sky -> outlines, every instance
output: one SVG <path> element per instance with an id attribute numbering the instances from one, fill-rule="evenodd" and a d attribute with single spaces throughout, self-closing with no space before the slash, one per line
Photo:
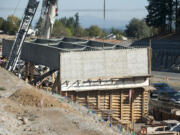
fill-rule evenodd
<path id="1" fill-rule="evenodd" d="M 106 19 L 104 22 L 103 17 L 103 6 L 104 0 L 59 0 L 58 5 L 59 12 L 59 16 L 57 18 L 74 16 L 74 14 L 78 12 L 80 17 L 80 24 L 84 27 L 88 27 L 91 25 L 95 24 L 101 26 L 99 27 L 104 27 L 108 28 L 113 27 L 117 28 L 118 27 L 123 29 L 128 22 L 134 17 L 141 19 L 145 17 L 147 14 L 147 10 L 146 12 L 145 6 L 147 6 L 147 0 L 106 0 Z M 28 2 L 28 0 L 0 0 L 0 17 L 4 17 L 5 19 L 8 15 L 12 14 L 19 17 L 20 18 L 22 18 L 24 10 Z M 41 8 L 41 2 L 40 4 L 37 13 L 33 22 L 35 24 L 38 20 Z M 42 2 L 42 0 L 38 1 Z"/>

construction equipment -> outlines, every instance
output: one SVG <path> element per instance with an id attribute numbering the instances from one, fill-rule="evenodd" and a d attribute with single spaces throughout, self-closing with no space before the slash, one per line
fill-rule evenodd
<path id="1" fill-rule="evenodd" d="M 23 43 L 26 37 L 28 31 L 33 19 L 39 4 L 40 3 L 36 0 L 29 0 L 27 7 L 25 10 L 24 16 L 21 22 L 16 38 L 14 42 L 9 56 L 8 59 L 6 66 L 6 69 L 10 71 L 14 71 L 16 67 L 18 61 L 20 57 Z"/>
<path id="2" fill-rule="evenodd" d="M 17 63 L 20 57 L 23 43 L 26 37 L 28 31 L 33 19 L 39 4 L 39 1 L 35 0 L 29 0 L 27 7 L 25 11 L 24 16 L 21 22 L 16 38 L 14 42 L 6 65 L 6 69 L 10 71 L 14 71 L 17 65 Z M 43 0 L 42 11 L 41 9 L 42 26 L 40 30 L 40 37 L 44 38 L 49 39 L 50 35 L 51 32 L 53 28 L 54 20 L 55 16 L 57 16 L 57 1 L 59 0 Z"/>
<path id="3" fill-rule="evenodd" d="M 41 12 L 41 16 L 40 18 L 42 22 L 40 30 L 39 29 L 40 38 L 49 39 L 50 37 L 51 32 L 52 32 L 55 19 L 55 18 L 58 14 L 57 15 L 58 9 L 58 5 L 57 7 L 58 0 L 43 0 Z"/>

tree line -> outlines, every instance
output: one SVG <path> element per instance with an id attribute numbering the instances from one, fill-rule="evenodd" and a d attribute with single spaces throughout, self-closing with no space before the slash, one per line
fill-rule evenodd
<path id="1" fill-rule="evenodd" d="M 3 32 L 10 35 L 15 35 L 18 30 L 20 23 L 20 19 L 18 17 L 11 15 L 6 18 L 8 19 L 5 19 L 1 17 L 0 18 L 0 30 L 1 30 L 5 31 Z"/>
<path id="2" fill-rule="evenodd" d="M 80 24 L 79 18 L 79 14 L 77 13 L 72 17 L 68 17 L 70 18 L 65 17 L 58 19 L 56 19 L 54 25 L 52 33 L 52 37 L 70 36 L 79 37 L 95 37 L 104 38 L 109 34 L 115 34 L 117 39 L 122 39 L 122 36 L 125 36 L 135 38 L 143 38 L 151 36 L 151 28 L 147 26 L 145 21 L 143 18 L 142 20 L 135 18 L 132 19 L 126 27 L 126 28 L 124 31 L 119 29 L 111 28 L 109 32 L 108 32 L 105 30 L 96 25 L 93 25 L 88 28 L 82 28 L 82 26 Z M 20 20 L 18 17 L 10 15 L 10 16 L 7 17 L 7 19 L 0 17 L 0 30 L 1 30 L 5 31 L 3 32 L 10 35 L 15 35 L 17 31 L 20 24 Z M 41 30 L 42 26 L 42 18 L 40 18 L 36 24 L 35 27 L 36 29 Z"/>
<path id="3" fill-rule="evenodd" d="M 146 18 L 147 25 L 153 27 L 157 29 L 159 34 L 165 34 L 173 32 L 175 32 L 179 33 L 180 31 L 180 0 L 148 0 L 148 6 L 146 8 L 148 12 L 148 14 Z"/>
<path id="4" fill-rule="evenodd" d="M 73 16 L 75 17 L 68 17 L 70 18 L 65 17 L 58 19 L 56 19 L 54 25 L 52 33 L 53 38 L 54 37 L 66 36 L 85 37 L 94 37 L 105 38 L 108 34 L 112 34 L 116 35 L 116 39 L 122 40 L 122 36 L 126 36 L 128 37 L 141 39 L 139 38 L 145 38 L 151 36 L 151 28 L 148 26 L 147 25 L 144 19 L 140 19 L 134 18 L 131 20 L 130 21 L 125 30 L 115 29 L 116 28 L 111 28 L 109 32 L 108 32 L 105 30 L 96 25 L 93 25 L 88 28 L 82 28 L 79 21 L 79 14 L 77 13 Z M 36 26 L 37 26 L 36 28 L 40 29 L 41 25 L 40 26 L 41 19 L 42 18 L 40 18 Z"/>
<path id="5" fill-rule="evenodd" d="M 97 37 L 97 36 L 101 37 L 105 35 L 105 33 L 101 28 L 96 25 L 93 25 L 88 28 L 84 29 L 80 24 L 79 15 L 77 12 L 74 16 L 75 17 L 68 17 L 70 18 L 64 17 L 56 20 L 54 26 L 52 33 L 52 36 L 56 36 L 54 37 L 61 36 L 67 36 L 84 37 Z"/>
<path id="6" fill-rule="evenodd" d="M 141 19 L 134 18 L 130 20 L 128 24 L 126 26 L 125 30 L 122 30 L 113 28 L 108 32 L 105 30 L 96 25 L 93 25 L 88 28 L 83 28 L 80 24 L 79 14 L 77 13 L 72 17 L 66 18 L 68 17 L 59 18 L 61 19 L 56 19 L 54 25 L 52 32 L 52 36 L 55 37 L 65 36 L 86 37 L 98 37 L 102 38 L 106 37 L 109 33 L 116 35 L 117 40 L 118 39 L 122 39 L 122 36 L 126 36 L 130 38 L 140 39 L 150 37 L 155 35 L 171 33 L 171 32 L 175 32 L 180 33 L 180 0 L 148 0 L 148 5 L 146 8 L 148 12 L 148 14 L 145 18 Z M 1 17 L 0 18 L 0 30 L 4 30 L 4 33 L 12 35 L 16 34 L 17 31 L 20 23 L 20 19 L 18 17 L 10 15 L 5 19 Z M 36 28 L 40 30 L 42 27 L 42 18 L 40 18 L 35 27 Z"/>

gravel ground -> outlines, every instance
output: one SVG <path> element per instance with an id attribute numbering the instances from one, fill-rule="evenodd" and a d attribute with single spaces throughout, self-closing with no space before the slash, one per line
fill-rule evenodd
<path id="1" fill-rule="evenodd" d="M 25 104 L 20 104 L 21 102 L 13 100 L 8 97 L 21 88 L 25 89 L 34 88 L 29 85 L 24 82 L 25 81 L 20 80 L 11 73 L 8 72 L 1 68 L 0 69 L 0 87 L 6 90 L 0 90 L 0 135 L 112 135 L 129 134 L 126 132 L 122 132 L 116 127 L 109 127 L 108 123 L 104 121 L 94 113 L 86 108 L 76 103 L 72 102 L 66 98 L 56 94 L 52 95 L 51 93 L 39 90 L 44 95 L 49 96 L 53 96 L 53 98 L 58 100 L 62 105 L 61 107 L 50 107 L 28 106 Z"/>

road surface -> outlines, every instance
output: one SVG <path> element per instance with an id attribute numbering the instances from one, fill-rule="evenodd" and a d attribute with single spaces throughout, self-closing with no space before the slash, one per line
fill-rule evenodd
<path id="1" fill-rule="evenodd" d="M 164 82 L 162 83 L 167 83 L 174 88 L 178 90 L 180 90 L 180 73 L 165 72 L 156 71 L 152 71 L 152 75 L 151 82 L 154 83 L 160 83 Z"/>
<path id="2" fill-rule="evenodd" d="M 180 73 L 164 72 L 156 71 L 152 71 L 152 75 L 156 77 L 166 78 L 166 76 L 171 79 L 176 80 L 180 80 Z"/>

